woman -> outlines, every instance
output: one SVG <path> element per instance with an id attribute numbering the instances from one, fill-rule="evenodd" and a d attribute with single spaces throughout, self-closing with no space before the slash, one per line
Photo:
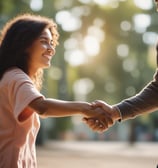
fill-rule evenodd
<path id="1" fill-rule="evenodd" d="M 104 112 L 98 108 L 93 110 L 90 104 L 86 102 L 71 102 L 45 98 L 39 91 L 40 91 L 42 84 L 42 79 L 43 69 L 50 66 L 52 57 L 55 53 L 55 49 L 58 42 L 58 33 L 56 24 L 50 19 L 45 17 L 28 14 L 24 14 L 16 17 L 7 23 L 2 30 L 1 34 L 0 49 L 0 168 L 33 168 L 37 167 L 36 161 L 35 142 L 39 127 L 39 116 L 48 117 L 60 117 L 76 115 L 81 115 L 87 117 L 96 117 Z"/>

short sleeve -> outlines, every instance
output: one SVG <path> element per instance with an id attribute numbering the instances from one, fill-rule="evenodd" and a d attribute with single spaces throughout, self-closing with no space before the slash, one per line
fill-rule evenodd
<path id="1" fill-rule="evenodd" d="M 23 110 L 27 107 L 30 102 L 38 98 L 43 97 L 44 97 L 35 87 L 32 82 L 30 78 L 22 71 L 18 69 L 15 70 L 11 70 L 13 71 L 8 74 L 9 83 L 8 81 L 8 87 L 9 101 L 10 101 L 13 113 L 16 119 L 18 119 L 18 117 Z"/>

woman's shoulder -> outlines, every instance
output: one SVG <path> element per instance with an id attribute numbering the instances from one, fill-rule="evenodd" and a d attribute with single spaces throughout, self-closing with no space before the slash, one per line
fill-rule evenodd
<path id="1" fill-rule="evenodd" d="M 15 67 L 13 68 L 11 68 L 7 70 L 4 74 L 2 79 L 5 80 L 10 80 L 8 81 L 13 80 L 20 80 L 21 79 L 30 80 L 29 76 L 23 71 L 19 68 Z"/>
<path id="2" fill-rule="evenodd" d="M 20 68 L 16 67 L 11 67 L 13 68 L 9 68 L 5 73 L 5 74 L 16 73 L 24 73 Z"/>

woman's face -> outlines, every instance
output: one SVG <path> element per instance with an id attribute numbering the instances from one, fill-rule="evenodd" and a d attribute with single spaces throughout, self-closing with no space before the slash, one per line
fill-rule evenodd
<path id="1" fill-rule="evenodd" d="M 36 39 L 28 50 L 29 55 L 30 55 L 29 65 L 29 69 L 30 73 L 34 73 L 40 68 L 46 68 L 50 66 L 51 65 L 51 61 L 52 57 L 55 53 L 55 50 L 53 46 L 53 41 L 51 33 L 49 29 L 47 28 L 46 28 L 39 37 L 40 38 Z"/>

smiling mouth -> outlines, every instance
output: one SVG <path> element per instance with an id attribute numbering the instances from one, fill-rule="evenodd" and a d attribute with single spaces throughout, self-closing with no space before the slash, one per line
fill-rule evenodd
<path id="1" fill-rule="evenodd" d="M 51 60 L 52 56 L 53 55 L 42 55 L 49 60 Z"/>

